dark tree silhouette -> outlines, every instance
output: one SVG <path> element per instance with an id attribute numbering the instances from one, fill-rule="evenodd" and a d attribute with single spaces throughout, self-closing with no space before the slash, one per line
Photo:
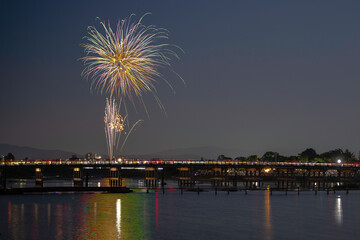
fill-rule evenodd
<path id="1" fill-rule="evenodd" d="M 330 150 L 330 151 L 322 153 L 320 156 L 321 157 L 326 161 L 336 161 L 338 159 L 345 160 L 344 158 L 344 154 L 343 150 L 339 148 L 339 149 Z"/>
<path id="2" fill-rule="evenodd" d="M 313 148 L 309 148 L 299 154 L 300 159 L 304 161 L 305 160 L 309 161 L 313 161 L 317 156 L 318 158 L 318 155 L 314 149 Z"/>
<path id="3" fill-rule="evenodd" d="M 268 162 L 274 162 L 280 160 L 278 159 L 279 155 L 277 152 L 267 151 L 269 152 L 265 152 L 263 156 L 261 157 L 261 161 Z"/>
<path id="4" fill-rule="evenodd" d="M 351 162 L 353 161 L 357 161 L 357 160 L 354 153 L 349 151 L 347 148 L 343 154 L 344 160 L 347 161 Z"/>
<path id="5" fill-rule="evenodd" d="M 15 160 L 15 156 L 11 153 L 9 153 L 5 156 L 5 160 L 9 160 L 7 161 L 11 160 Z"/>

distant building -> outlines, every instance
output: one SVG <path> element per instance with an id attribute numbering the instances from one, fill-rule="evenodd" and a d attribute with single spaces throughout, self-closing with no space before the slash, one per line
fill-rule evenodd
<path id="1" fill-rule="evenodd" d="M 95 153 L 87 153 L 85 157 L 87 160 L 93 160 L 98 159 L 98 155 Z"/>

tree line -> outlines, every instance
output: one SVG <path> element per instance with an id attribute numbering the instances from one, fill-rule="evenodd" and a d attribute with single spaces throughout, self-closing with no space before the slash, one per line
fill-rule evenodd
<path id="1" fill-rule="evenodd" d="M 235 160 L 244 161 L 255 161 L 278 162 L 292 162 L 290 161 L 305 162 L 303 163 L 310 162 L 318 163 L 327 162 L 337 162 L 339 159 L 342 162 L 355 162 L 359 161 L 355 154 L 347 149 L 344 151 L 340 148 L 332 150 L 319 154 L 312 148 L 308 148 L 297 155 L 287 156 L 282 155 L 277 152 L 269 151 L 264 153 L 260 158 L 256 155 L 251 155 L 247 157 L 236 157 Z M 222 156 L 224 155 L 220 155 L 219 158 Z"/>
<path id="2" fill-rule="evenodd" d="M 3 160 L 7 161 L 11 161 L 15 160 L 15 156 L 11 153 L 8 153 L 8 154 L 4 156 L 5 155 L 0 155 L 0 156 L 2 159 Z"/>

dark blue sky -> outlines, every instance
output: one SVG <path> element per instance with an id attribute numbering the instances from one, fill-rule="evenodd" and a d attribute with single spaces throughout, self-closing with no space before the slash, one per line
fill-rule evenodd
<path id="1" fill-rule="evenodd" d="M 145 119 L 144 124 L 130 137 L 125 151 L 129 153 L 145 153 L 183 147 L 212 146 L 235 149 L 239 155 L 260 154 L 270 149 L 285 154 L 296 154 L 310 146 L 321 152 L 336 148 L 348 148 L 357 153 L 360 149 L 360 94 L 360 60 L 360 1 L 149 1 L 36 1 L 1 1 L 0 6 L 1 31 L 0 46 L 0 112 L 0 143 L 23 145 L 47 149 L 60 149 L 82 153 L 91 151 L 106 152 L 103 124 L 105 97 L 91 94 L 89 90 L 90 84 L 80 76 L 84 65 L 79 60 L 84 54 L 80 45 L 87 33 L 87 26 L 97 24 L 96 17 L 115 23 L 133 13 L 139 17 L 148 12 L 153 13 L 144 19 L 143 23 L 147 25 L 153 24 L 171 30 L 170 42 L 181 46 L 185 52 L 180 62 L 174 62 L 174 69 L 181 74 L 187 83 L 186 88 L 174 74 L 167 77 L 176 90 L 175 96 L 161 80 L 157 87 L 159 96 L 166 108 L 168 116 L 163 115 L 151 97 L 145 97 L 150 114 L 150 121 L 142 111 L 131 115 L 132 119 Z"/>

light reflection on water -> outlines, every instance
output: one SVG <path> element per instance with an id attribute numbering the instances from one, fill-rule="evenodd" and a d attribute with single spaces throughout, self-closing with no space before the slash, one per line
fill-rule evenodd
<path id="1" fill-rule="evenodd" d="M 165 193 L 159 192 L 147 194 L 143 192 L 137 192 L 129 194 L 88 194 L 28 195 L 0 196 L 0 239 L 54 239 L 58 240 L 67 239 L 177 239 L 262 239 L 270 240 L 279 239 L 360 239 L 360 233 L 356 226 L 360 219 L 359 214 L 360 208 L 358 203 L 360 199 L 360 192 L 352 192 L 348 195 L 327 195 L 321 192 L 316 196 L 310 192 L 303 192 L 298 197 L 296 193 L 289 193 L 287 197 L 282 193 L 274 192 L 271 196 L 269 191 L 249 191 L 247 195 L 242 192 L 236 192 L 229 195 L 224 192 L 219 192 L 217 196 L 212 192 L 195 193 L 186 191 L 182 196 L 179 191 L 174 190 Z"/>
<path id="2" fill-rule="evenodd" d="M 343 222 L 343 216 L 341 200 L 341 196 L 337 196 L 335 204 L 335 210 L 334 212 L 336 223 L 341 226 Z"/>
<path id="3" fill-rule="evenodd" d="M 116 225 L 118 233 L 118 238 L 121 238 L 121 199 L 117 199 L 116 204 Z"/>
<path id="4" fill-rule="evenodd" d="M 272 238 L 271 220 L 270 200 L 270 192 L 271 191 L 267 190 L 264 192 L 265 200 L 264 199 L 265 207 L 265 212 L 264 210 L 265 218 L 265 232 L 264 239 L 269 240 L 273 239 Z"/>

